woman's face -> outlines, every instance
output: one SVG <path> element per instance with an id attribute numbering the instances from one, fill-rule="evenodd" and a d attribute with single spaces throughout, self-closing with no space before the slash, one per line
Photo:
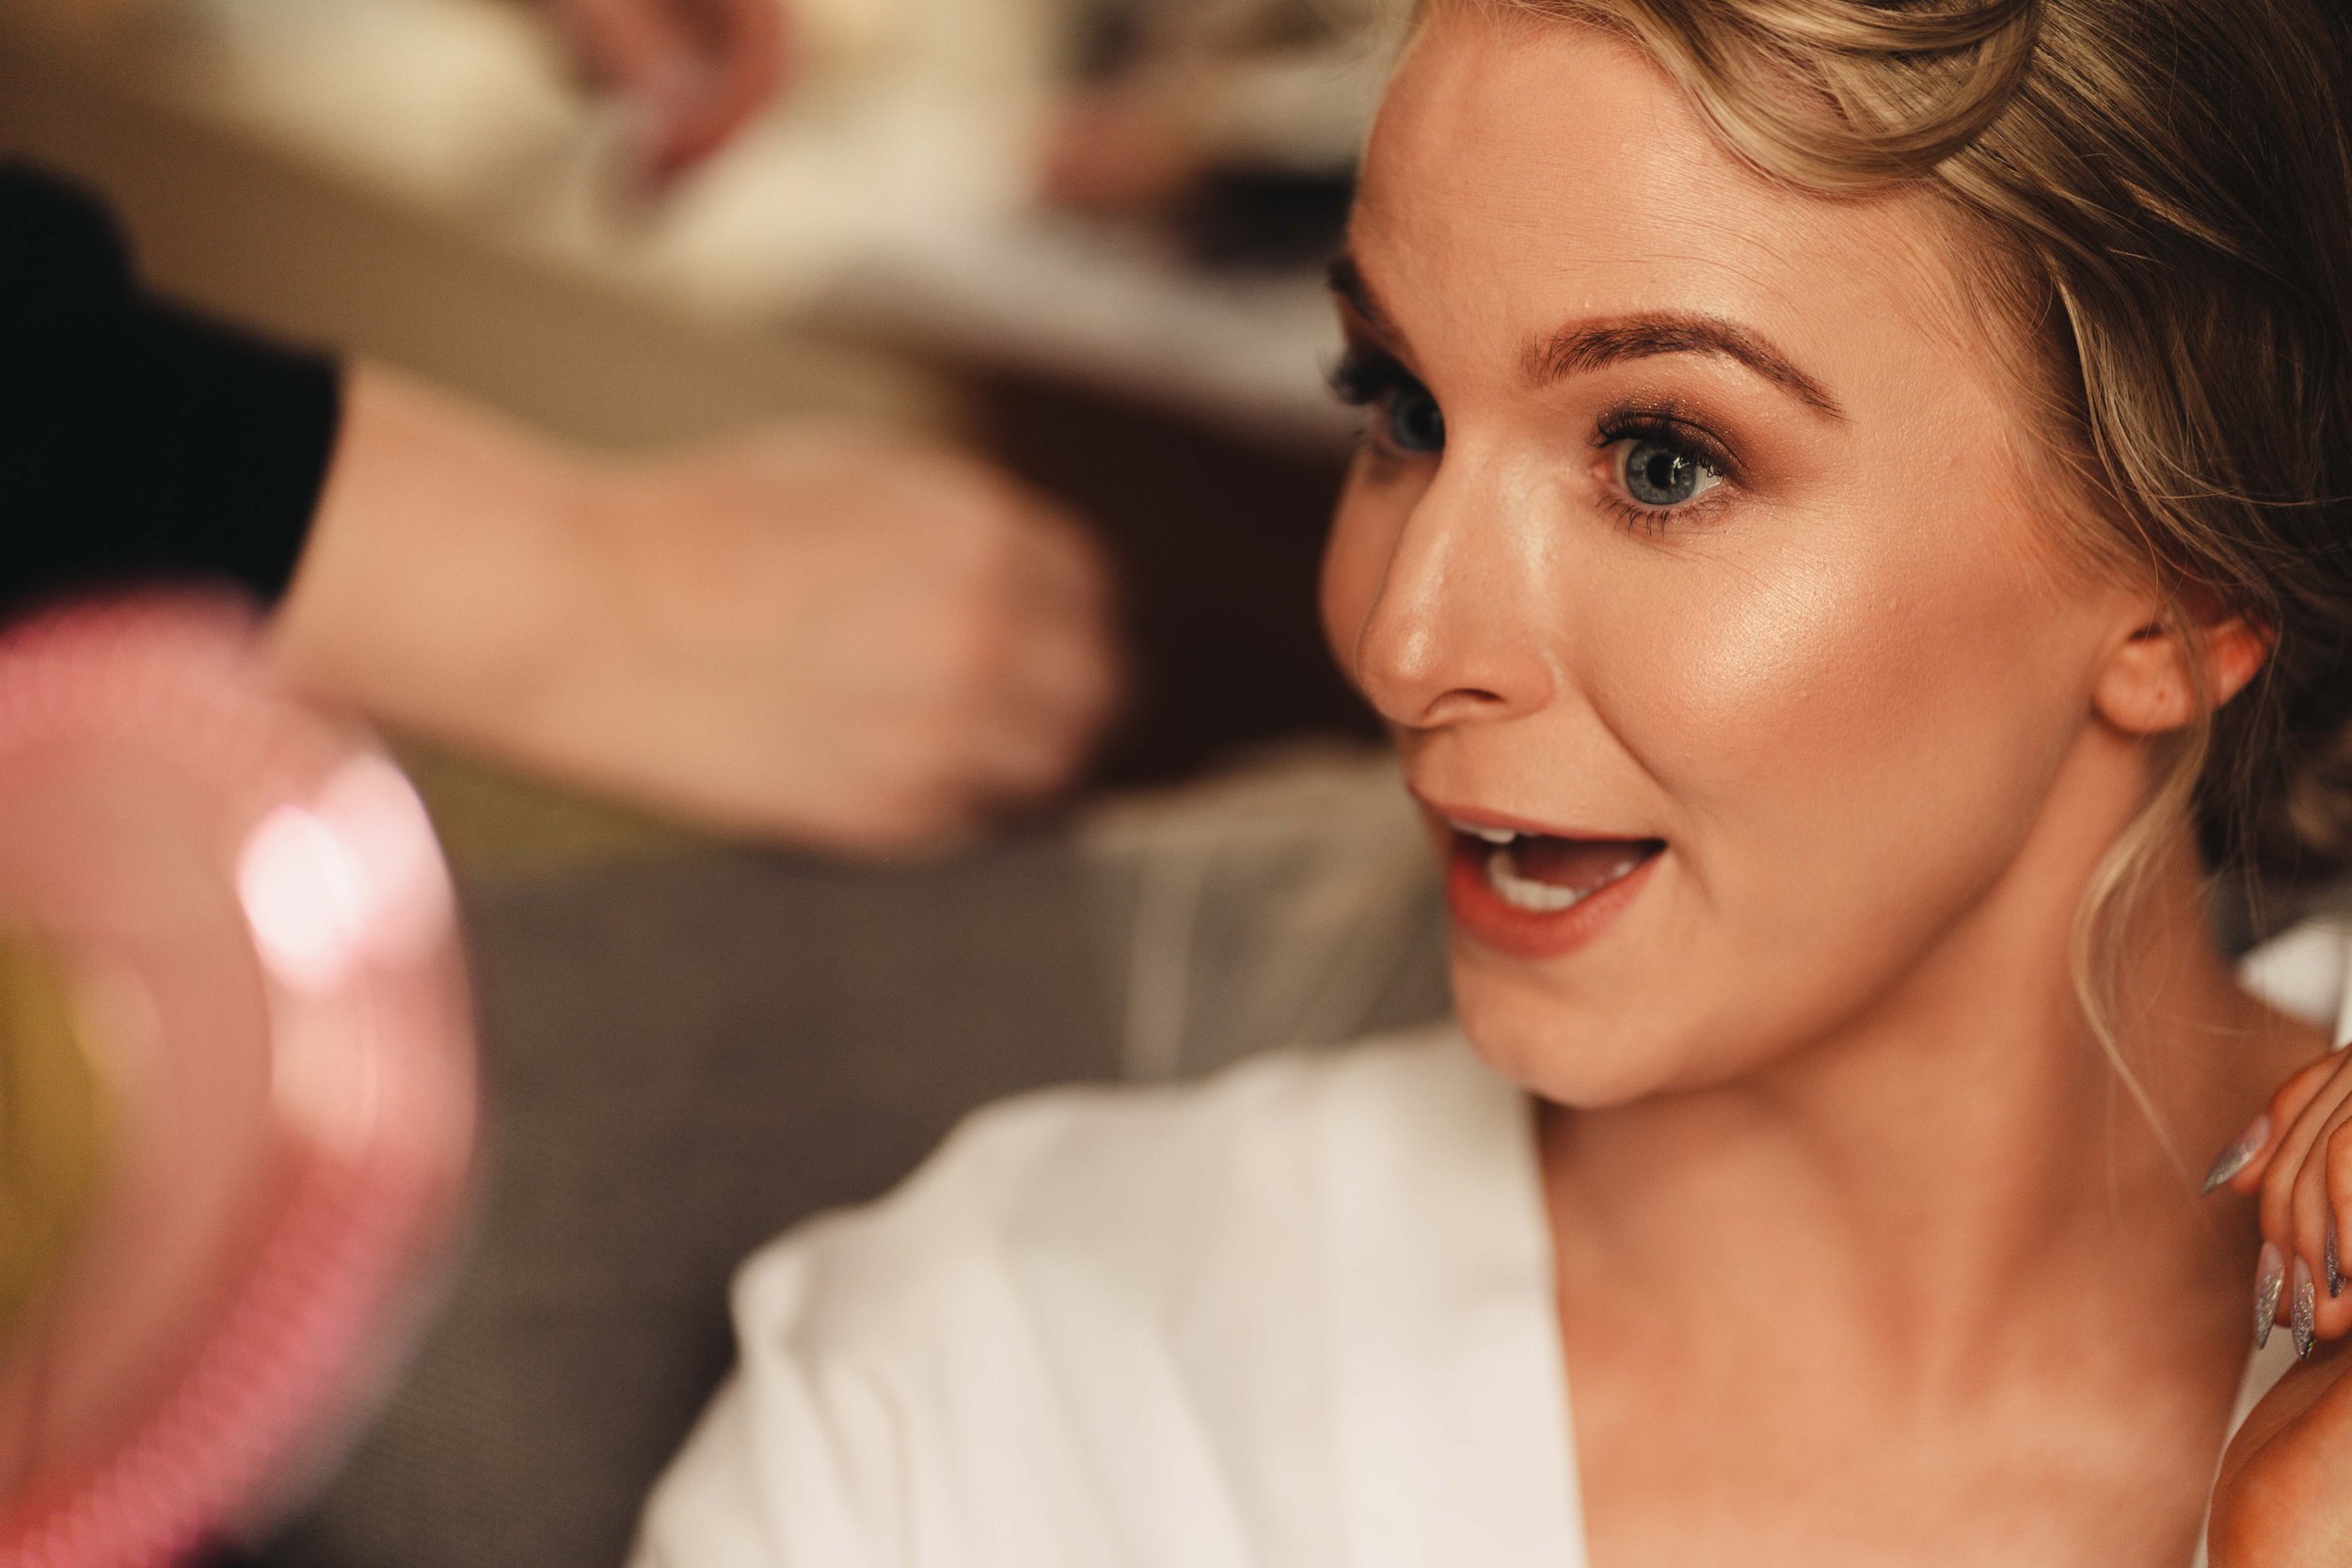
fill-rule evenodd
<path id="1" fill-rule="evenodd" d="M 1948 224 L 1920 197 L 1838 203 L 1775 186 L 1734 161 L 1668 81 L 1625 44 L 1589 29 L 1443 8 L 1428 22 L 1393 84 L 1369 153 L 1348 258 L 1335 273 L 1352 351 L 1340 377 L 1371 426 L 1339 510 L 1322 588 L 1326 630 L 1343 665 L 1387 719 L 1448 860 L 1457 1003 L 1469 1034 L 1503 1070 L 1559 1101 L 1593 1105 L 1724 1080 L 1862 1019 L 1920 975 L 2011 877 L 2091 719 L 2095 672 L 2144 606 L 2062 561 L 2054 484 L 2035 463 L 2029 404 L 2000 372 L 1994 329 L 1969 318 Z"/>

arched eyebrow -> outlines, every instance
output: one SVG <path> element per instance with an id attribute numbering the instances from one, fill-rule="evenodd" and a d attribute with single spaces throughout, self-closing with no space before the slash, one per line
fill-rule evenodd
<path id="1" fill-rule="evenodd" d="M 1572 374 L 1644 358 L 1680 354 L 1698 354 L 1728 358 L 1791 394 L 1807 406 L 1830 420 L 1842 421 L 1846 417 L 1841 405 L 1817 380 L 1804 372 L 1765 338 L 1738 324 L 1697 313 L 1658 312 L 1603 319 L 1570 325 L 1528 350 L 1526 367 L 1528 380 L 1540 387 Z"/>
<path id="2" fill-rule="evenodd" d="M 1528 350 L 1525 374 L 1539 388 L 1572 374 L 1640 359 L 1677 354 L 1703 354 L 1730 359 L 1794 396 L 1804 404 L 1832 420 L 1844 421 L 1846 412 L 1830 392 L 1758 333 L 1721 318 L 1689 312 L 1654 312 L 1597 320 L 1565 326 Z M 1376 331 L 1393 340 L 1397 330 L 1352 255 L 1343 253 L 1329 265 L 1327 280 L 1330 291 Z"/>

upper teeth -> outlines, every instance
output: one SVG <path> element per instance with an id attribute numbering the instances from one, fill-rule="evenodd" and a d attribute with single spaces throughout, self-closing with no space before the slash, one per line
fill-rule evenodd
<path id="1" fill-rule="evenodd" d="M 1508 846 L 1523 835 L 1512 830 L 1475 825 L 1449 819 L 1449 824 L 1455 832 L 1483 840 L 1492 845 Z"/>

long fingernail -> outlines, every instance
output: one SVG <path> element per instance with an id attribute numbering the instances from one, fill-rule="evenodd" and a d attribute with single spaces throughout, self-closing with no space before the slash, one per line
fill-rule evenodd
<path id="1" fill-rule="evenodd" d="M 2333 1299 L 2341 1295 L 2344 1280 L 2339 1261 L 2337 1225 L 2331 1212 L 2326 1226 L 2323 1254 L 2325 1272 L 2329 1298 Z"/>
<path id="2" fill-rule="evenodd" d="M 2254 1295 L 2254 1337 L 2257 1349 L 2265 1347 L 2274 1324 L 2284 1279 L 2284 1259 L 2274 1245 L 2265 1242 L 2259 1256 Z"/>
<path id="3" fill-rule="evenodd" d="M 2250 1164 L 2269 1139 L 2270 1120 L 2265 1113 L 2254 1120 L 2241 1135 L 2220 1153 L 2207 1174 L 2201 1191 L 2207 1196 L 2222 1186 Z"/>
<path id="4" fill-rule="evenodd" d="M 2315 1294 L 2313 1282 L 2307 1263 L 2299 1255 L 2295 1260 L 2291 1319 L 2296 1354 L 2301 1359 L 2309 1359 L 2315 1344 Z"/>

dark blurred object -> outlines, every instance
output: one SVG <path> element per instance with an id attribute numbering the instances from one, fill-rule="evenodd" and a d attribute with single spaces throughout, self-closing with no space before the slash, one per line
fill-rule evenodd
<path id="1" fill-rule="evenodd" d="M 1352 174 L 1237 166 L 1210 169 L 1180 202 L 1172 220 L 1186 254 L 1199 265 L 1226 269 L 1287 270 L 1320 267 L 1340 253 L 1356 188 Z"/>
<path id="2" fill-rule="evenodd" d="M 63 591 L 129 582 L 226 578 L 267 598 L 283 591 L 298 556 L 327 467 L 338 423 L 340 377 L 330 360 L 262 342 L 157 300 L 137 286 L 119 229 L 89 193 L 21 161 L 0 160 L 0 495 L 7 498 L 8 546 L 0 558 L 0 612 Z"/>
<path id="3" fill-rule="evenodd" d="M 303 707 L 266 670 L 244 610 L 226 601 L 151 598 L 52 611 L 0 638 L 0 1022 L 8 1156 L 0 1165 L 0 1233 L 20 1247 L 0 1337 L 0 1561 L 43 1568 L 161 1568 L 217 1528 L 279 1503 L 389 1365 L 390 1323 L 413 1305 L 417 1260 L 443 1236 L 473 1144 L 471 1025 L 456 954 L 452 894 L 422 807 L 394 767 L 360 736 Z"/>

